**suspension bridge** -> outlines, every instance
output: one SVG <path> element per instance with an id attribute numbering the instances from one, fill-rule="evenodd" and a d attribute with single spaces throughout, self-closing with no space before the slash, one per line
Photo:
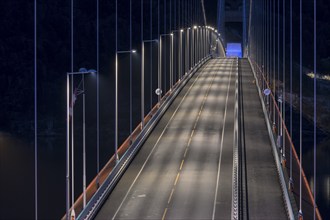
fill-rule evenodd
<path id="1" fill-rule="evenodd" d="M 288 219 L 322 219 L 315 201 L 315 181 L 312 189 L 302 169 L 302 138 L 301 126 L 302 120 L 302 0 L 300 0 L 300 51 L 294 51 L 292 45 L 292 16 L 293 0 L 269 0 L 233 1 L 237 7 L 229 8 L 225 0 L 217 1 L 217 27 L 208 26 L 208 15 L 203 1 L 189 0 L 140 1 L 141 36 L 140 43 L 141 52 L 132 47 L 132 13 L 133 9 L 131 0 L 128 5 L 116 0 L 116 34 L 115 73 L 115 139 L 114 154 L 103 168 L 97 166 L 97 175 L 90 183 L 86 183 L 86 156 L 84 151 L 84 160 L 83 192 L 77 199 L 74 195 L 74 119 L 73 108 L 78 95 L 85 95 L 85 75 L 96 74 L 98 85 L 99 66 L 94 70 L 81 69 L 75 73 L 73 67 L 67 74 L 66 210 L 63 219 Z M 133 94 L 131 79 L 129 89 L 130 135 L 121 143 L 120 134 L 118 78 L 122 69 L 120 65 L 121 54 L 129 55 L 129 62 L 125 63 L 132 79 L 132 58 L 137 52 L 140 56 L 140 69 L 136 70 L 140 78 L 139 94 Z M 300 145 L 295 147 L 291 138 L 292 126 L 286 125 L 287 118 L 292 118 L 292 54 L 300 55 Z M 129 46 L 123 50 L 118 47 L 123 27 L 118 26 L 118 10 L 129 10 Z M 132 96 L 139 96 L 139 124 L 133 124 Z M 239 40 L 225 28 L 230 22 L 238 24 Z M 314 46 L 316 48 L 316 4 L 314 0 Z M 76 90 L 73 78 L 78 75 L 83 78 Z M 151 30 L 149 35 L 144 34 L 147 20 Z M 85 149 L 85 110 L 83 114 L 84 149 Z M 314 50 L 314 73 L 316 73 L 316 49 Z M 314 82 L 314 100 L 316 97 L 316 76 Z M 316 156 L 314 156 L 314 175 L 316 175 Z M 96 147 L 99 159 L 99 134 Z M 285 114 L 287 105 L 290 107 L 290 115 Z M 153 32 L 153 22 L 159 27 Z M 97 106 L 99 106 L 99 93 L 97 89 Z M 237 51 L 230 48 L 235 42 Z M 316 130 L 316 120 L 314 116 L 314 134 Z M 316 114 L 316 106 L 314 102 L 314 115 Z M 290 64 L 290 72 L 285 68 Z M 99 116 L 97 128 L 99 133 Z M 314 135 L 314 149 L 316 144 Z"/>

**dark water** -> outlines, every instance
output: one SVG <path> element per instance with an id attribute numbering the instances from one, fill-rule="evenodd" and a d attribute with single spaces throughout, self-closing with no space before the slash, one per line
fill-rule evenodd
<path id="1" fill-rule="evenodd" d="M 0 219 L 34 219 L 34 143 L 27 141 L 27 138 L 22 138 L 6 133 L 0 133 L 0 172 L 1 176 L 0 199 Z M 38 137 L 38 215 L 39 219 L 59 219 L 65 214 L 66 194 L 65 188 L 66 166 L 66 139 L 61 135 L 56 137 Z M 77 136 L 75 147 L 75 199 L 82 193 L 82 152 L 81 137 Z M 87 169 L 87 183 L 96 175 L 96 149 L 94 146 L 94 140 L 87 140 L 87 160 L 88 164 Z M 103 165 L 110 155 L 113 149 L 101 149 L 102 154 L 100 159 Z"/>
<path id="2" fill-rule="evenodd" d="M 1 219 L 32 219 L 34 216 L 34 144 L 23 139 L 4 133 L 0 133 L 0 158 L 1 166 L 0 170 L 1 176 L 1 195 L 0 199 L 1 209 L 0 215 Z M 65 149 L 62 139 L 52 138 L 50 139 L 40 140 L 38 154 L 38 194 L 39 216 L 44 219 L 59 219 L 64 212 L 65 208 Z"/>

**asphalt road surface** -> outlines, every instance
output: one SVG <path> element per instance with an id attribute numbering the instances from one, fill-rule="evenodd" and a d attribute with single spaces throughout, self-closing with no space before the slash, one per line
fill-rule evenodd
<path id="1" fill-rule="evenodd" d="M 211 59 L 194 75 L 179 94 L 146 141 L 115 188 L 109 196 L 96 217 L 98 219 L 185 219 L 189 220 L 200 219 L 232 219 L 233 169 L 234 119 L 235 96 L 236 82 L 238 75 L 238 61 L 240 64 L 241 84 L 239 93 L 244 96 L 242 106 L 244 118 L 244 143 L 246 180 L 245 200 L 247 204 L 244 211 L 246 219 L 286 219 L 282 196 L 277 174 L 260 102 L 253 79 L 251 69 L 246 60 L 228 59 Z"/>
<path id="2" fill-rule="evenodd" d="M 232 189 L 233 137 L 234 121 L 235 87 L 237 59 L 213 59 L 200 69 L 187 84 L 158 124 L 111 194 L 97 215 L 96 219 L 223 219 L 230 219 L 231 213 Z"/>

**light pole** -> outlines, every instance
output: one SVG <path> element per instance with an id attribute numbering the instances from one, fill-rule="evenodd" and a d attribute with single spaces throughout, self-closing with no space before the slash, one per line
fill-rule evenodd
<path id="1" fill-rule="evenodd" d="M 116 51 L 115 58 L 115 160 L 117 164 L 119 160 L 118 151 L 118 54 L 129 53 L 136 53 L 136 50 L 130 50 L 126 51 Z"/>
<path id="2" fill-rule="evenodd" d="M 173 81 L 173 65 L 174 67 L 173 62 L 173 52 L 174 36 L 175 35 L 171 34 L 171 44 L 170 59 L 171 59 L 170 66 L 170 91 L 172 91 Z"/>
<path id="3" fill-rule="evenodd" d="M 200 28 L 201 27 L 197 26 L 196 31 L 196 55 L 197 55 L 196 57 L 197 61 L 196 59 L 196 64 L 199 64 L 200 58 L 200 47 L 199 43 L 200 33 Z"/>
<path id="4" fill-rule="evenodd" d="M 194 26 L 192 31 L 193 45 L 193 66 L 197 65 L 196 64 L 196 48 L 195 35 L 195 31 L 197 28 L 197 26 Z"/>
<path id="5" fill-rule="evenodd" d="M 182 66 L 181 67 L 182 63 L 182 37 L 181 35 L 184 30 L 182 29 L 178 30 L 173 30 L 171 34 L 170 34 L 172 39 L 171 40 L 172 46 L 171 44 L 172 52 L 171 50 L 172 54 L 172 64 L 173 62 L 173 43 L 174 33 L 176 32 L 180 32 L 179 39 L 179 49 L 178 66 L 178 71 L 179 75 L 178 79 L 180 82 L 181 78 Z M 172 65 L 172 80 L 173 78 L 173 63 Z M 170 85 L 173 85 L 173 81 L 172 84 Z"/>
<path id="6" fill-rule="evenodd" d="M 189 57 L 190 59 L 189 53 L 190 55 L 190 47 L 189 49 L 190 39 L 189 41 L 190 37 L 190 33 L 189 35 L 190 28 L 188 26 L 186 34 L 186 57 L 185 55 L 186 59 L 186 69 L 187 73 L 188 73 L 190 69 L 189 65 L 190 67 L 189 63 L 190 61 Z"/>
<path id="7" fill-rule="evenodd" d="M 142 53 L 141 70 L 141 129 L 145 128 L 144 127 L 144 121 L 145 111 L 144 107 L 145 103 L 144 94 L 144 84 L 145 68 L 144 69 L 145 63 L 145 58 L 144 60 L 145 54 L 145 47 L 144 49 L 145 43 L 159 42 L 158 41 L 158 39 L 153 39 L 155 40 L 143 40 L 142 43 Z M 151 72 L 152 75 L 152 70 L 150 70 Z"/>
<path id="8" fill-rule="evenodd" d="M 192 28 L 188 28 L 188 32 L 189 31 L 191 32 L 190 37 L 191 38 L 190 43 L 190 69 L 191 71 L 194 65 L 193 56 L 194 52 L 193 48 L 194 49 L 193 47 L 194 43 L 194 29 Z"/>
<path id="9" fill-rule="evenodd" d="M 73 116 L 75 98 L 81 94 L 83 94 L 83 196 L 84 208 L 86 204 L 86 135 L 85 112 L 85 87 L 84 78 L 86 74 L 96 74 L 96 70 L 92 69 L 88 70 L 84 68 L 80 68 L 78 72 L 68 72 L 67 75 L 67 151 L 69 151 L 70 122 L 70 115 Z M 81 75 L 82 79 L 78 86 L 77 90 L 75 90 L 74 94 L 71 94 L 71 108 L 70 105 L 70 86 L 69 79 L 71 75 L 73 81 L 73 75 Z M 72 194 L 74 191 L 74 164 L 72 159 Z M 73 202 L 71 214 L 71 217 L 75 217 L 74 204 L 74 200 Z M 74 142 L 72 142 L 72 155 L 74 152 Z M 67 166 L 69 166 L 69 157 L 67 157 Z M 73 126 L 72 126 L 72 137 L 74 133 Z M 82 89 L 80 90 L 79 88 L 82 83 Z M 73 125 L 73 117 L 71 119 L 72 120 L 72 124 Z M 66 168 L 69 169 L 69 167 Z M 71 196 L 74 197 L 74 195 Z"/>
<path id="10" fill-rule="evenodd" d="M 173 33 L 169 34 L 160 34 L 159 37 L 159 60 L 158 77 L 158 90 L 157 88 L 156 93 L 158 96 L 158 102 L 160 106 L 160 104 L 162 93 L 162 80 L 161 82 L 162 76 L 162 37 L 169 36 L 173 37 Z"/>

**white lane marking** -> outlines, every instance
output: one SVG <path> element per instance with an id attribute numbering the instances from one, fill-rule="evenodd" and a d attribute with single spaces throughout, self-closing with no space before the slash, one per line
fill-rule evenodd
<path id="1" fill-rule="evenodd" d="M 234 115 L 233 144 L 233 161 L 232 180 L 232 202 L 231 219 L 238 219 L 238 117 L 238 88 L 238 60 L 237 62 L 237 68 L 235 86 L 235 100 Z"/>
<path id="2" fill-rule="evenodd" d="M 232 69 L 234 60 L 231 65 L 231 67 L 227 92 L 225 107 L 224 118 L 221 138 L 220 149 L 220 155 L 218 165 L 218 169 L 216 185 L 216 189 L 215 194 L 213 207 L 212 220 L 216 219 L 215 218 L 216 204 L 218 192 L 219 179 L 220 175 L 221 162 L 222 154 L 223 145 L 224 135 L 225 126 L 227 113 L 227 108 L 229 93 L 231 81 Z"/>
<path id="3" fill-rule="evenodd" d="M 157 140 L 147 158 L 143 164 L 139 172 L 132 183 L 119 206 L 114 215 L 112 218 L 112 220 L 114 220 L 126 199 L 127 199 L 128 195 L 133 187 L 138 178 L 142 172 L 148 161 L 163 135 L 167 129 L 167 128 L 176 114 L 179 108 L 182 104 L 186 97 L 189 93 L 191 89 L 200 77 L 202 72 L 208 64 L 201 69 L 199 74 L 194 81 L 180 102 L 176 109 L 172 115 L 170 119 L 164 128 L 161 134 Z"/>
<path id="4" fill-rule="evenodd" d="M 162 220 L 164 220 L 167 212 L 167 207 L 164 211 L 162 218 Z"/>

